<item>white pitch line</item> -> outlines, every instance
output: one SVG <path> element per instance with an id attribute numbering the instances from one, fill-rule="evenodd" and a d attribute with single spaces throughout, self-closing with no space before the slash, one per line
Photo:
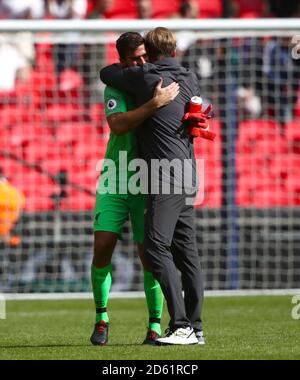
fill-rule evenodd
<path id="1" fill-rule="evenodd" d="M 35 293 L 31 294 L 27 293 L 21 294 L 2 293 L 2 295 L 6 301 L 27 300 L 92 300 L 92 293 Z M 300 294 L 300 289 L 267 289 L 263 290 L 211 290 L 205 291 L 205 297 L 224 297 L 247 296 L 276 296 L 293 295 Z M 135 298 L 144 298 L 144 292 L 140 291 L 138 292 L 112 292 L 110 295 L 110 299 Z"/>

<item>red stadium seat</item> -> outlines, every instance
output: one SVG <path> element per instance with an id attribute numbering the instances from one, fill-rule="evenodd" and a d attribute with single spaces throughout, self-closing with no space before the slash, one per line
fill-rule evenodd
<path id="1" fill-rule="evenodd" d="M 83 187 L 87 188 L 92 191 L 96 190 L 95 189 L 99 174 L 96 169 L 97 164 L 97 160 L 92 161 L 88 162 L 81 162 L 81 160 L 74 159 L 72 162 L 69 169 L 69 178 L 70 182 L 76 183 Z"/>
<path id="2" fill-rule="evenodd" d="M 270 141 L 277 141 L 281 138 L 280 129 L 279 125 L 275 121 L 271 120 L 248 120 L 240 123 L 239 126 L 237 146 L 237 153 L 250 153 L 256 151 L 257 143 L 262 139 Z"/>
<path id="3" fill-rule="evenodd" d="M 32 88 L 39 91 L 44 92 L 49 89 L 56 88 L 57 84 L 57 79 L 54 71 L 47 71 L 43 68 L 39 69 L 41 70 L 33 70 L 32 74 L 31 75 L 31 82 Z"/>
<path id="4" fill-rule="evenodd" d="M 243 173 L 238 176 L 237 203 L 239 206 L 248 207 L 264 207 L 283 206 L 292 205 L 287 197 L 286 184 L 286 178 L 279 175 L 279 173 L 274 173 L 270 170 L 270 166 L 250 173 Z"/>
<path id="5" fill-rule="evenodd" d="M 47 108 L 44 115 L 47 122 L 52 123 L 60 123 L 72 121 L 82 121 L 87 119 L 87 110 L 79 104 L 73 104 L 55 104 Z"/>
<path id="6" fill-rule="evenodd" d="M 74 189 L 69 186 L 67 188 L 66 187 L 68 196 L 61 201 L 61 205 L 60 209 L 64 211 L 78 211 L 91 210 L 94 208 L 95 204 L 95 195 L 93 194 L 88 194 L 84 192 L 77 190 Z"/>
<path id="7" fill-rule="evenodd" d="M 45 211 L 54 209 L 53 195 L 59 194 L 60 190 L 59 186 L 51 179 L 44 175 L 33 171 L 26 173 L 26 180 L 23 185 L 23 191 L 26 197 L 26 205 L 25 209 L 28 211 Z"/>
<path id="8" fill-rule="evenodd" d="M 50 129 L 46 126 L 39 123 L 25 123 L 21 124 L 17 124 L 11 128 L 10 133 L 10 146 L 19 146 L 34 140 L 44 140 L 49 141 L 52 137 Z"/>
<path id="9" fill-rule="evenodd" d="M 290 172 L 291 172 L 296 175 L 297 174 L 299 174 L 300 166 L 300 155 L 298 154 L 291 154 L 289 157 L 289 164 Z"/>
<path id="10" fill-rule="evenodd" d="M 55 72 L 51 70 L 49 72 L 43 65 L 40 69 L 36 69 L 32 70 L 30 75 L 28 79 L 24 81 L 17 81 L 16 86 L 16 93 L 19 100 L 19 104 L 23 103 L 25 98 L 28 104 L 33 108 L 36 115 L 41 113 L 40 109 L 53 103 L 57 92 L 57 80 Z"/>
<path id="11" fill-rule="evenodd" d="M 63 170 L 69 172 L 71 167 L 72 167 L 73 159 L 71 155 L 70 156 L 64 159 L 63 158 L 59 158 L 53 159 L 53 157 L 48 158 L 50 157 L 43 158 L 43 159 L 40 163 L 43 168 L 52 175 L 56 175 L 61 171 Z"/>
<path id="12" fill-rule="evenodd" d="M 76 168 L 76 164 L 75 166 L 76 172 L 74 169 L 70 174 L 70 181 L 79 185 L 87 189 L 93 193 L 95 193 L 97 188 L 103 161 L 96 159 L 95 160 L 87 161 L 83 164 L 85 165 L 79 164 Z M 80 170 L 78 170 L 78 166 L 80 166 Z"/>
<path id="13" fill-rule="evenodd" d="M 222 201 L 222 195 L 221 188 L 214 188 L 214 189 L 210 191 L 208 190 L 205 191 L 204 196 L 204 202 L 199 206 L 202 207 L 213 208 L 217 208 L 221 207 Z M 196 207 L 198 207 L 197 205 L 196 203 Z"/>
<path id="14" fill-rule="evenodd" d="M 258 171 L 263 167 L 264 163 L 264 161 L 262 157 L 258 155 L 250 153 L 246 154 L 238 154 L 236 157 L 236 168 L 238 175 L 247 174 L 253 173 L 254 171 Z"/>
<path id="15" fill-rule="evenodd" d="M 298 93 L 297 102 L 296 102 L 294 110 L 294 115 L 296 118 L 300 118 L 300 90 L 299 88 Z"/>
<path id="16" fill-rule="evenodd" d="M 6 108 L 8 104 L 9 105 L 11 104 L 16 105 L 18 102 L 18 98 L 17 94 L 15 90 L 11 91 L 0 91 L 0 109 Z"/>
<path id="17" fill-rule="evenodd" d="M 25 207 L 25 211 L 28 212 L 36 212 L 49 211 L 54 210 L 54 205 L 53 200 L 49 197 L 42 197 L 38 194 L 27 194 L 26 198 Z"/>
<path id="18" fill-rule="evenodd" d="M 299 168 L 298 171 L 296 175 L 291 175 L 287 178 L 286 183 L 286 191 L 288 200 L 288 204 L 291 205 L 299 206 L 300 204 L 300 192 L 299 173 Z"/>
<path id="19" fill-rule="evenodd" d="M 9 159 L 4 159 L 0 166 L 3 168 L 4 174 L 10 181 L 10 182 L 24 193 L 26 198 L 25 211 L 31 212 L 40 211 L 52 210 L 54 207 L 51 195 L 58 192 L 59 188 L 49 177 L 23 165 L 22 163 Z"/>
<path id="20" fill-rule="evenodd" d="M 133 0 L 126 0 L 128 1 L 120 0 L 114 0 L 112 8 L 104 14 L 105 18 L 109 18 L 109 19 L 113 18 L 118 19 L 132 19 L 137 18 L 136 2 Z"/>
<path id="21" fill-rule="evenodd" d="M 238 6 L 239 11 L 238 16 L 240 18 L 259 18 L 263 16 L 265 6 L 264 1 L 258 0 L 250 0 L 252 1 L 246 0 L 236 0 L 236 2 Z"/>
<path id="22" fill-rule="evenodd" d="M 236 196 L 236 202 L 238 206 L 245 207 L 251 207 L 253 204 L 253 199 L 254 191 L 249 175 L 239 175 L 237 183 Z"/>
<path id="23" fill-rule="evenodd" d="M 57 86 L 57 81 L 56 77 L 55 72 L 51 70 L 49 71 L 43 66 L 39 69 L 32 70 L 27 80 L 22 80 L 17 81 L 16 86 L 16 94 L 19 100 L 19 104 L 23 103 L 25 98 L 27 103 L 36 108 L 38 108 L 41 103 L 46 103 L 46 98 L 52 94 L 54 90 Z"/>
<path id="24" fill-rule="evenodd" d="M 245 207 L 261 207 L 284 206 L 287 202 L 284 187 L 284 181 L 287 175 L 283 169 L 287 162 L 284 158 L 287 152 L 287 145 L 285 136 L 282 136 L 280 129 L 276 122 L 272 121 L 257 120 L 253 121 L 248 120 L 239 124 L 239 134 L 237 144 L 237 166 L 238 182 L 237 197 L 238 205 Z"/>
<path id="25" fill-rule="evenodd" d="M 109 134 L 109 128 L 105 117 L 103 104 L 99 103 L 97 103 L 90 106 L 90 113 L 89 115 L 91 120 L 94 125 L 96 125 L 101 137 L 105 137 L 103 136 Z"/>
<path id="26" fill-rule="evenodd" d="M 3 171 L 5 177 L 7 177 L 11 182 L 15 182 L 14 179 L 14 178 L 19 177 L 22 173 L 24 166 L 21 164 L 17 161 L 9 158 L 2 158 L 1 156 L 1 167 Z"/>
<path id="27" fill-rule="evenodd" d="M 221 18 L 222 16 L 223 8 L 222 4 L 222 0 L 209 0 L 211 1 L 203 0 L 195 0 L 198 4 L 199 8 L 199 17 L 202 18 Z"/>
<path id="28" fill-rule="evenodd" d="M 300 118 L 299 120 L 295 120 L 290 122 L 286 124 L 284 129 L 287 140 L 287 142 L 288 150 L 295 153 L 296 154 L 300 154 Z"/>
<path id="29" fill-rule="evenodd" d="M 63 143 L 69 143 L 73 144 L 77 142 L 87 142 L 94 141 L 99 137 L 99 133 L 95 125 L 91 123 L 85 123 L 76 122 L 72 123 L 64 123 L 60 124 L 56 130 L 56 141 Z"/>
<path id="30" fill-rule="evenodd" d="M 54 73 L 55 71 L 55 67 L 53 57 L 53 45 L 52 45 L 48 43 L 39 43 L 35 45 L 35 65 L 37 69 L 42 69 L 40 70 L 45 72 L 45 71 Z"/>
<path id="31" fill-rule="evenodd" d="M 296 205 L 298 201 L 297 194 L 298 182 L 300 163 L 300 156 L 295 154 L 280 154 L 271 156 L 267 161 L 260 153 L 257 155 L 240 156 L 237 162 L 238 178 L 237 201 L 238 205 L 246 207 L 248 206 L 257 207 L 288 206 Z M 246 161 L 245 168 L 242 167 L 243 158 Z"/>
<path id="32" fill-rule="evenodd" d="M 41 122 L 42 116 L 36 109 L 29 105 L 23 104 L 18 105 L 9 105 L 2 109 L 0 109 L 0 124 L 4 126 L 12 126 L 19 123 L 36 123 Z"/>
<path id="33" fill-rule="evenodd" d="M 24 150 L 24 159 L 31 163 L 40 163 L 40 161 L 46 159 L 49 155 L 53 155 L 52 154 L 54 144 L 54 140 L 32 140 L 25 145 Z"/>
<path id="34" fill-rule="evenodd" d="M 40 105 L 43 97 L 44 95 L 40 90 L 33 85 L 31 81 L 28 81 L 24 82 L 17 82 L 16 87 L 17 104 L 18 104 L 20 108 L 22 108 L 24 103 L 24 100 L 26 100 L 26 108 L 30 107 L 30 108 L 34 110 L 34 112 L 39 112 Z"/>
<path id="35" fill-rule="evenodd" d="M 93 11 L 95 3 L 94 5 L 94 2 L 96 0 L 87 0 L 87 14 L 91 13 Z"/>
<path id="36" fill-rule="evenodd" d="M 103 120 L 104 116 L 104 107 L 102 103 L 96 103 L 90 106 L 90 117 L 93 123 L 98 125 Z"/>
<path id="37" fill-rule="evenodd" d="M 271 161 L 270 162 L 270 175 L 275 178 L 280 178 L 283 180 L 287 179 L 289 176 L 293 176 L 297 174 L 298 173 L 299 175 L 300 165 L 300 155 L 291 153 L 289 154 L 285 154 L 279 155 L 272 157 Z"/>
<path id="38" fill-rule="evenodd" d="M 264 137 L 258 140 L 257 141 L 255 145 L 255 153 L 257 156 L 261 155 L 267 157 L 265 156 L 270 156 L 287 153 L 287 148 L 288 148 L 286 139 L 278 134 L 278 135 Z"/>
<path id="39" fill-rule="evenodd" d="M 211 208 L 216 207 L 220 207 L 221 203 L 221 185 L 222 187 L 221 179 L 222 175 L 221 150 L 221 125 L 218 120 L 214 120 L 210 122 L 210 129 L 216 133 L 216 138 L 213 142 L 199 138 L 195 139 L 194 138 L 195 159 L 204 159 L 204 180 L 205 188 L 204 201 L 200 206 L 198 200 L 196 200 L 196 207 L 207 207 Z M 199 192 L 197 198 L 201 198 L 201 194 Z"/>
<path id="40" fill-rule="evenodd" d="M 278 123 L 274 120 L 269 120 L 260 119 L 256 120 L 250 120 L 242 121 L 239 125 L 239 131 L 238 135 L 239 139 L 244 140 L 255 138 L 259 138 L 267 136 L 272 136 L 276 134 L 280 133 L 280 127 Z"/>
<path id="41" fill-rule="evenodd" d="M 271 170 L 270 174 L 272 178 L 280 179 L 285 189 L 286 206 L 287 205 L 291 206 L 300 204 L 300 187 L 299 182 L 300 160 L 300 155 L 291 153 L 279 156 L 275 156 L 270 164 Z"/>
<path id="42" fill-rule="evenodd" d="M 59 87 L 61 91 L 65 91 L 66 92 L 71 91 L 75 89 L 81 88 L 83 85 L 83 79 L 78 71 L 70 69 L 65 69 L 65 70 L 61 72 L 59 79 Z"/>
<path id="43" fill-rule="evenodd" d="M 299 140 L 300 138 L 300 120 L 297 120 L 297 119 L 287 123 L 284 128 L 286 137 L 289 140 Z"/>
<path id="44" fill-rule="evenodd" d="M 152 4 L 153 12 L 152 18 L 157 18 L 155 19 L 162 18 L 168 18 L 175 14 L 178 14 L 180 5 L 180 0 L 170 0 L 166 1 L 156 0 L 152 0 Z"/>
<path id="45" fill-rule="evenodd" d="M 52 140 L 34 140 L 25 145 L 24 150 L 24 158 L 31 162 L 37 162 L 37 163 L 41 160 L 46 160 L 48 161 L 55 160 L 59 162 L 64 162 L 69 163 L 67 162 L 73 159 L 73 152 L 72 147 L 66 144 L 61 144 L 56 142 L 53 138 Z"/>
<path id="46" fill-rule="evenodd" d="M 283 206 L 287 206 L 288 204 L 288 199 L 284 190 L 285 189 L 279 188 L 274 188 L 274 186 L 270 186 L 263 189 L 256 190 L 254 194 L 253 200 L 251 205 L 252 207 L 265 208 L 271 208 L 276 206 L 278 207 Z"/>
<path id="47" fill-rule="evenodd" d="M 10 142 L 10 128 L 9 128 L 5 125 L 0 123 L 0 137 L 1 135 L 0 142 L 0 149 L 7 149 L 8 146 Z"/>
<path id="48" fill-rule="evenodd" d="M 34 140 L 36 141 L 31 141 L 27 143 L 25 147 L 24 146 L 23 155 L 24 159 L 30 163 L 35 164 L 37 164 L 41 162 L 41 160 L 46 159 L 48 153 L 48 149 L 51 149 L 52 144 L 44 143 L 38 142 L 40 141 Z"/>
<path id="49" fill-rule="evenodd" d="M 78 141 L 74 147 L 74 157 L 75 157 L 84 161 L 98 160 L 104 157 L 106 146 L 102 140 L 100 139 L 91 141 L 89 145 L 82 141 Z"/>

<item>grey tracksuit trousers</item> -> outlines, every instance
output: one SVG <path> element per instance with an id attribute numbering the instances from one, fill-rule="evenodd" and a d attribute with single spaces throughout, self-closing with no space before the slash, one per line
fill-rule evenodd
<path id="1" fill-rule="evenodd" d="M 201 312 L 203 300 L 203 282 L 201 269 L 196 244 L 196 238 L 194 220 L 194 207 L 186 204 L 186 195 L 177 194 L 165 195 L 164 194 L 156 195 L 150 194 L 148 197 L 147 211 L 145 219 L 145 254 L 152 268 L 154 276 L 160 284 L 167 303 L 170 318 L 169 327 L 173 330 L 179 327 L 190 326 L 197 330 L 202 330 L 201 317 Z M 182 288 L 184 291 L 184 298 L 182 294 Z"/>

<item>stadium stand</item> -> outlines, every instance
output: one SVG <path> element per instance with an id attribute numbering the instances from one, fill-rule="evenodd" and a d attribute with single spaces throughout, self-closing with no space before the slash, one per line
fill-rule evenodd
<path id="1" fill-rule="evenodd" d="M 197 0 L 194 2 L 198 3 L 199 11 L 199 18 L 218 18 L 222 17 L 223 11 L 222 0 L 212 0 L 208 1 L 204 0 Z"/>
<path id="2" fill-rule="evenodd" d="M 107 18 L 122 19 L 132 19 L 137 18 L 136 2 L 133 0 L 129 0 L 125 1 L 121 0 L 114 0 L 112 8 L 107 12 L 103 15 Z"/>
<path id="3" fill-rule="evenodd" d="M 67 163 L 72 161 L 90 163 L 104 156 L 107 137 L 103 133 L 108 128 L 99 121 L 103 119 L 103 107 L 99 104 L 86 105 L 81 97 L 84 91 L 84 82 L 80 74 L 71 68 L 62 72 L 58 81 L 55 71 L 51 44 L 37 44 L 36 49 L 36 64 L 25 81 L 17 80 L 14 91 L 0 93 L 1 148 L 31 163 L 40 163 L 53 174 L 63 169 L 67 170 L 71 182 L 84 183 L 89 189 L 93 188 L 95 177 L 94 166 L 90 165 L 85 177 L 75 166 Z M 281 133 L 280 126 L 273 120 L 246 120 L 239 123 L 239 134 L 237 146 L 237 167 L 238 177 L 237 198 L 239 206 L 267 207 L 278 205 L 299 204 L 298 187 L 296 177 L 296 170 L 300 145 L 299 124 L 297 120 L 289 122 L 285 127 L 285 134 Z M 205 157 L 206 172 L 205 185 L 206 196 L 203 207 L 221 207 L 221 181 L 222 173 L 220 132 L 218 136 L 214 144 L 202 144 L 196 141 L 196 158 Z M 52 208 L 51 200 L 44 201 L 51 192 L 46 186 L 42 202 L 31 202 L 35 194 L 21 185 L 21 180 L 16 179 L 16 184 L 21 186 L 27 197 L 26 210 L 38 210 Z M 13 166 L 14 170 L 10 170 L 11 162 L 4 161 L 4 174 L 9 175 L 12 171 L 20 179 L 27 174 L 26 166 L 23 170 L 21 165 Z M 40 174 L 31 174 L 31 183 L 40 181 Z M 295 164 L 288 170 L 282 163 L 288 160 Z M 212 128 L 219 132 L 220 123 L 213 121 Z M 297 195 L 291 199 L 286 196 L 288 189 Z M 78 206 L 65 200 L 64 208 Z M 115 61 L 116 55 L 107 58 L 109 63 Z M 92 206 L 92 202 L 85 202 L 81 204 Z M 253 179 L 259 174 L 259 182 Z"/>
<path id="4" fill-rule="evenodd" d="M 266 15 L 267 5 L 267 1 L 255 0 L 250 1 L 246 0 L 235 0 L 235 2 L 237 6 L 237 15 L 235 15 L 239 18 L 257 18 L 262 17 Z"/>
<path id="5" fill-rule="evenodd" d="M 172 0 L 166 1 L 156 0 L 152 0 L 153 13 L 152 17 L 156 19 L 159 18 L 168 18 L 174 15 L 178 15 L 179 8 L 180 2 L 179 0 Z"/>
<path id="6" fill-rule="evenodd" d="M 195 157 L 205 159 L 204 202 L 197 207 L 197 242 L 201 252 L 207 289 L 260 288 L 299 287 L 300 128 L 299 60 L 292 60 L 289 53 L 289 41 L 284 38 L 286 30 L 269 30 L 269 34 L 255 29 L 238 38 L 219 30 L 196 34 L 187 27 L 188 36 L 180 29 L 178 35 L 183 32 L 180 57 L 184 64 L 197 72 L 205 101 L 213 102 L 215 115 L 210 128 L 218 135 L 213 143 L 200 139 L 195 140 Z M 118 60 L 114 44 L 116 35 L 108 31 L 87 35 L 77 30 L 74 43 L 74 33 L 34 33 L 33 54 L 26 58 L 18 43 L 11 52 L 20 62 L 14 62 L 6 88 L 0 87 L 0 167 L 11 184 L 25 194 L 25 210 L 17 227 L 22 241 L 19 247 L 0 251 L 0 258 L 5 263 L 2 290 L 12 292 L 84 291 L 89 290 L 89 268 L 92 249 L 92 212 L 95 200 L 95 191 L 99 174 L 97 162 L 104 156 L 109 133 L 103 110 L 103 92 L 98 73 L 100 67 Z M 187 13 L 195 18 L 239 17 L 243 18 L 276 15 L 297 15 L 297 1 L 284 2 L 285 12 L 281 14 L 281 1 L 265 1 L 273 7 L 263 8 L 263 2 L 205 0 L 192 0 L 199 5 L 199 13 Z M 90 0 L 87 4 L 87 18 L 102 19 L 138 18 L 138 1 Z M 130 228 L 126 224 L 124 238 L 118 249 L 117 261 L 121 256 L 126 263 L 133 263 L 134 280 L 127 287 L 131 290 L 143 290 L 139 264 L 135 261 Z M 150 0 L 152 18 L 179 18 L 181 1 Z M 2 63 L 6 59 L 4 45 L 13 46 L 4 32 L 0 44 Z M 63 265 L 68 260 L 73 269 L 72 276 L 64 273 Z M 241 98 L 235 98 L 229 106 L 227 100 L 229 91 L 236 92 Z M 227 130 L 231 128 L 237 137 L 236 141 L 227 141 Z M 224 3 L 239 3 L 234 12 L 224 8 Z M 279 74 L 282 86 L 274 86 L 272 81 Z M 23 42 L 23 37 L 16 33 L 16 39 Z M 238 270 L 239 284 L 234 280 Z M 273 58 L 280 54 L 280 62 Z M 229 177 L 230 168 L 235 177 Z M 286 82 L 290 85 L 286 95 Z M 293 2 L 293 10 L 287 9 Z"/>
<path id="7" fill-rule="evenodd" d="M 206 140 L 198 139 L 194 140 L 195 154 L 195 159 L 204 159 L 204 191 L 205 193 L 204 202 L 197 207 L 202 207 L 215 208 L 221 206 L 222 198 L 221 196 L 222 192 L 222 170 L 221 147 L 221 123 L 216 120 L 210 122 L 210 129 L 215 132 L 217 136 L 213 142 L 207 142 Z"/>
<path id="8" fill-rule="evenodd" d="M 250 120 L 239 123 L 239 132 L 237 144 L 237 171 L 238 179 L 237 202 L 240 206 L 263 207 L 268 207 L 274 205 L 281 205 L 283 203 L 283 188 L 277 178 L 271 178 L 270 173 L 271 161 L 273 156 L 284 154 L 286 145 L 280 133 L 280 127 L 274 120 Z"/>

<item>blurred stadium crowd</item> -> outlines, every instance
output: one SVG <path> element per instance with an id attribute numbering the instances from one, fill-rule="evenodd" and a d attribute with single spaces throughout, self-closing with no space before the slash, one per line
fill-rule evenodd
<path id="1" fill-rule="evenodd" d="M 0 0 L 0 18 L 5 19 L 57 19 L 80 18 L 113 18 L 122 19 L 175 18 L 225 18 L 229 17 L 246 18 L 271 17 L 298 17 L 300 13 L 299 5 L 299 1 L 295 0 L 290 0 L 285 2 L 280 0 L 211 0 L 171 0 L 167 1 L 155 0 L 129 0 L 125 1 L 121 0 Z"/>

